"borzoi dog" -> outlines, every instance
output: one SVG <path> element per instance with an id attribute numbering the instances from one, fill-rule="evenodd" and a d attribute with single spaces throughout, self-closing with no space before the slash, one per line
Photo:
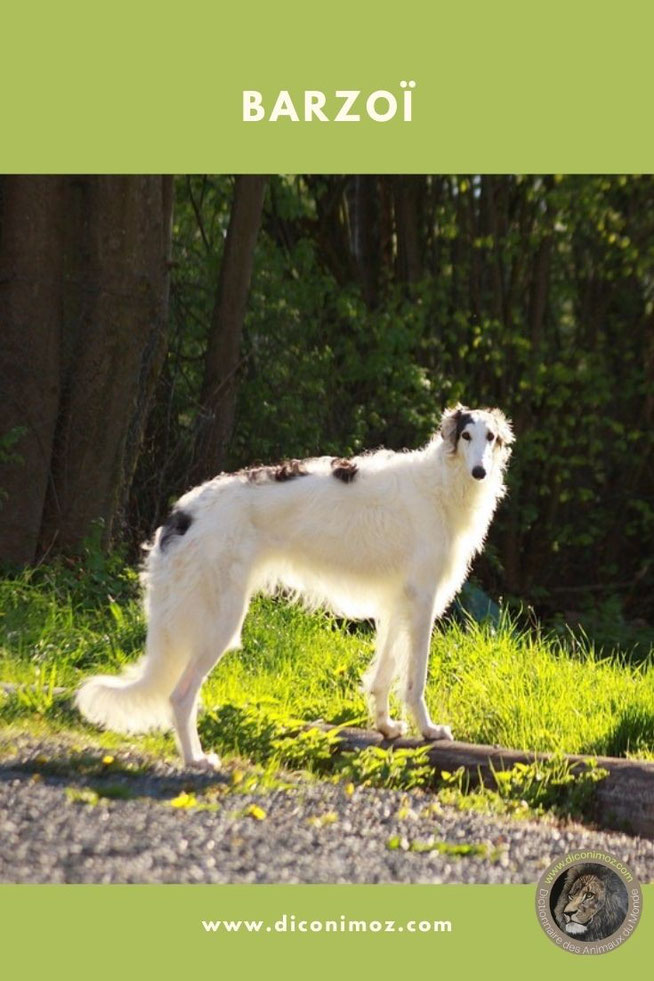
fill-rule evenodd
<path id="1" fill-rule="evenodd" d="M 322 457 L 218 476 L 185 494 L 156 533 L 143 570 L 148 627 L 145 657 L 123 677 L 95 677 L 86 681 L 77 694 L 77 706 L 88 720 L 126 733 L 173 726 L 185 765 L 208 768 L 218 765 L 216 756 L 203 754 L 197 730 L 198 695 L 204 679 L 225 652 L 239 646 L 242 625 L 252 594 L 282 587 L 314 606 L 325 606 L 343 617 L 376 621 L 376 656 L 365 678 L 377 729 L 391 740 L 404 730 L 389 714 L 389 695 L 396 675 L 403 675 L 403 700 L 424 739 L 453 739 L 449 727 L 432 723 L 424 698 L 431 631 L 435 619 L 444 612 L 465 580 L 473 556 L 481 550 L 495 508 L 505 492 L 504 476 L 513 437 L 510 424 L 499 409 L 470 410 L 460 405 L 444 413 L 439 431 L 423 449 L 402 452 L 378 451 L 345 460 Z"/>

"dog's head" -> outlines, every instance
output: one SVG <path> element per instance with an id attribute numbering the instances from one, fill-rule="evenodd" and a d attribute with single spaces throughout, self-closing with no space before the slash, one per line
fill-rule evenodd
<path id="1" fill-rule="evenodd" d="M 442 416 L 440 432 L 450 455 L 459 457 L 465 464 L 469 474 L 478 481 L 482 481 L 496 470 L 503 470 L 508 462 L 514 438 L 510 422 L 499 409 L 470 409 L 458 403 L 454 408 L 446 409 Z"/>

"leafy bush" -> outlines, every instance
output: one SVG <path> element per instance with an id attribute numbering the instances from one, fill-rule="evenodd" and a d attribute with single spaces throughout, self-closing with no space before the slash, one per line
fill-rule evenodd
<path id="1" fill-rule="evenodd" d="M 549 812 L 563 818 L 587 818 L 591 812 L 595 785 L 608 775 L 608 771 L 600 767 L 592 760 L 583 767 L 576 767 L 560 754 L 551 758 L 535 761 L 529 764 L 519 763 L 508 769 L 492 770 L 492 777 L 471 782 L 471 774 L 462 767 L 453 773 L 442 771 L 437 782 L 438 798 L 446 803 L 453 803 L 461 808 L 490 812 L 513 813 L 519 816 Z"/>
<path id="2" fill-rule="evenodd" d="M 427 750 L 423 748 L 413 749 L 384 749 L 380 747 L 370 746 L 360 751 L 344 754 L 338 765 L 338 772 L 341 778 L 363 786 L 393 789 L 409 790 L 430 785 L 434 778 L 434 771 L 428 760 Z"/>

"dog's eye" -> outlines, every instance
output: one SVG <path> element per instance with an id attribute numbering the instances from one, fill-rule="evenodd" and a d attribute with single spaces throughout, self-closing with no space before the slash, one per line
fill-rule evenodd
<path id="1" fill-rule="evenodd" d="M 463 440 L 470 441 L 471 439 L 471 435 L 467 432 L 463 432 L 461 435 Z"/>
<path id="2" fill-rule="evenodd" d="M 486 437 L 488 442 L 493 442 L 495 438 L 495 436 L 493 433 L 489 432 Z"/>

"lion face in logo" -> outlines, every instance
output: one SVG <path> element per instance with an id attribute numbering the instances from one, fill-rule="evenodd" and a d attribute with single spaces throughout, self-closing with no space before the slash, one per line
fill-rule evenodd
<path id="1" fill-rule="evenodd" d="M 626 917 L 628 908 L 628 898 L 626 888 L 615 873 L 604 866 L 589 863 L 575 866 L 566 873 L 562 890 L 556 903 L 554 915 L 559 927 L 567 933 L 576 936 L 578 940 L 589 941 L 603 939 L 617 931 Z"/>

